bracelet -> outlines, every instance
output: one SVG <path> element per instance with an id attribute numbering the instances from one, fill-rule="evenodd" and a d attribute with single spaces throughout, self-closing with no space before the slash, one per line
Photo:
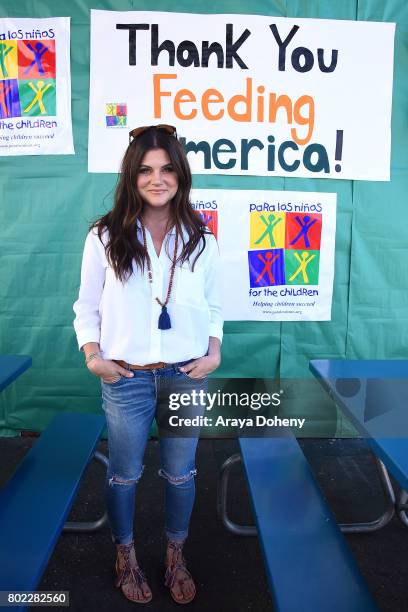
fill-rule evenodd
<path id="1" fill-rule="evenodd" d="M 93 352 L 87 357 L 85 361 L 86 365 L 91 361 L 98 357 L 101 357 L 101 353 L 99 352 Z"/>

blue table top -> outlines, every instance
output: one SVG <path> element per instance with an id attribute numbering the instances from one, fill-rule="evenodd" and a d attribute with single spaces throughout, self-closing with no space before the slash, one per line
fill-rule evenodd
<path id="1" fill-rule="evenodd" d="M 316 376 L 326 378 L 382 378 L 401 379 L 408 378 L 408 360 L 343 360 L 325 359 L 323 360 L 314 360 L 310 361 L 310 369 Z"/>
<path id="2" fill-rule="evenodd" d="M 309 365 L 310 369 L 339 407 L 355 426 L 360 435 L 367 438 L 374 452 L 384 463 L 403 488 L 408 490 L 408 360 L 312 360 Z"/>
<path id="3" fill-rule="evenodd" d="M 16 379 L 32 365 L 32 359 L 30 356 L 22 355 L 0 355 L 0 392 L 4 389 L 12 382 Z"/>

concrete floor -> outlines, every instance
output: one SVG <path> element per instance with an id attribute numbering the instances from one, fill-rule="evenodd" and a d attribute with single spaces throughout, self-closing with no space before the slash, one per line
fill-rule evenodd
<path id="1" fill-rule="evenodd" d="M 273 611 L 261 554 L 257 539 L 234 536 L 225 530 L 216 513 L 216 487 L 218 470 L 223 461 L 238 449 L 235 440 L 204 440 L 199 443 L 197 462 L 197 497 L 185 553 L 199 593 L 188 609 L 200 611 Z M 136 609 L 113 585 L 113 568 L 115 553 L 108 529 L 92 534 L 64 534 L 60 537 L 38 590 L 66 590 L 70 592 L 70 612 L 117 611 Z M 307 440 L 300 443 L 339 522 L 375 519 L 381 511 L 384 499 L 374 463 L 364 441 L 356 440 Z M 382 612 L 408 612 L 408 565 L 406 561 L 408 530 L 395 518 L 382 531 L 363 535 L 348 535 L 347 540 Z M 165 541 L 162 533 L 163 519 L 163 483 L 157 474 L 159 464 L 157 440 L 148 442 L 145 460 L 146 468 L 137 493 L 137 514 L 135 520 L 135 536 L 139 561 L 147 575 L 153 592 L 153 600 L 142 609 L 163 612 L 178 609 L 163 584 L 163 558 Z M 91 520 L 100 515 L 103 507 L 103 467 L 93 462 L 88 470 L 69 520 Z M 35 442 L 35 438 L 1 438 L 0 484 L 4 484 L 16 465 Z M 230 483 L 230 518 L 245 525 L 253 522 L 242 470 L 237 466 Z M 106 453 L 106 442 L 101 442 L 98 449 Z M 327 611 L 332 609 L 328 600 Z"/>

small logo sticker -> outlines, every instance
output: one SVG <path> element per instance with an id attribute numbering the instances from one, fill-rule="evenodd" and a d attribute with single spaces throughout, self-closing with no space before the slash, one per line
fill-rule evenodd
<path id="1" fill-rule="evenodd" d="M 107 103 L 105 106 L 106 123 L 106 127 L 122 127 L 127 128 L 127 104 L 121 103 Z"/>

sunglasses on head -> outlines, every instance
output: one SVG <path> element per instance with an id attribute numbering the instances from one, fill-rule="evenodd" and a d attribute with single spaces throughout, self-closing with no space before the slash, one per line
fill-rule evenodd
<path id="1" fill-rule="evenodd" d="M 177 132 L 175 127 L 167 124 L 161 124 L 157 125 L 145 126 L 135 128 L 129 132 L 129 144 L 135 139 L 148 130 L 152 128 L 159 130 L 163 130 L 170 135 L 174 136 L 177 140 Z"/>

